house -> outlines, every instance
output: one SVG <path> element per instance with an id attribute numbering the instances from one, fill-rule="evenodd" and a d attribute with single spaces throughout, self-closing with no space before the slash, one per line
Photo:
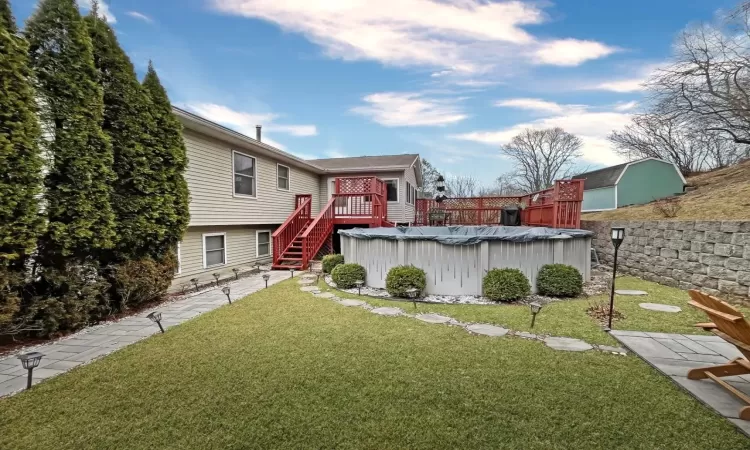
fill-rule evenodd
<path id="1" fill-rule="evenodd" d="M 590 212 L 616 209 L 623 206 L 643 204 L 682 193 L 687 181 L 674 163 L 655 158 L 648 158 L 576 175 L 572 179 L 584 179 L 583 212 Z"/>
<path id="2" fill-rule="evenodd" d="M 421 171 L 419 154 L 308 160 L 302 159 L 262 142 L 260 126 L 254 139 L 184 110 L 175 107 L 174 112 L 182 124 L 189 163 L 185 175 L 190 191 L 190 224 L 178 248 L 179 265 L 173 285 L 179 286 L 194 278 L 207 282 L 213 280 L 212 274 L 231 275 L 234 268 L 245 268 L 271 262 L 286 267 L 303 267 L 326 245 L 336 247 L 334 230 L 343 227 L 390 226 L 413 223 L 416 192 L 421 185 Z M 316 228 L 309 231 L 310 236 L 303 236 L 311 224 Z"/>

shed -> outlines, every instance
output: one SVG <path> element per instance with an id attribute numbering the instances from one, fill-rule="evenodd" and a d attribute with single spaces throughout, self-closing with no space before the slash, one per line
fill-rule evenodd
<path id="1" fill-rule="evenodd" d="M 590 212 L 616 209 L 625 206 L 643 204 L 682 193 L 687 181 L 674 163 L 655 158 L 646 158 L 635 161 L 580 174 L 571 178 L 585 180 L 584 187 L 583 212 Z"/>

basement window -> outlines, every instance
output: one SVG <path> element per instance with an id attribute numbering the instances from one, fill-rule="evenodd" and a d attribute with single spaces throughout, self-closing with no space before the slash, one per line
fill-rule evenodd
<path id="1" fill-rule="evenodd" d="M 208 234 L 203 234 L 203 265 L 205 269 L 214 266 L 225 265 L 227 261 L 226 254 L 226 233 L 212 233 Z"/>

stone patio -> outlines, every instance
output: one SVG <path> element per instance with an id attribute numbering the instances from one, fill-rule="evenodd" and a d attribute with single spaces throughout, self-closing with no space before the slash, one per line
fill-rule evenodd
<path id="1" fill-rule="evenodd" d="M 145 316 L 153 310 L 149 310 L 121 320 L 87 328 L 63 339 L 33 348 L 45 355 L 40 364 L 33 372 L 33 384 L 37 384 L 80 365 L 85 364 L 159 332 L 158 327 Z M 218 287 L 171 302 L 166 303 L 155 309 L 162 312 L 162 326 L 166 329 L 178 325 L 199 315 L 222 306 L 228 305 L 226 297 Z M 26 387 L 27 373 L 15 355 L 0 358 L 0 397 L 14 394 Z M 230 283 L 232 299 L 240 299 L 265 287 L 265 283 L 260 275 L 253 275 Z M 280 271 L 271 271 L 268 286 L 289 278 L 289 273 Z M 22 351 L 32 351 L 32 347 Z"/>
<path id="2" fill-rule="evenodd" d="M 613 330 L 610 334 L 618 340 L 626 347 L 672 380 L 699 400 L 733 423 L 750 437 L 750 422 L 738 419 L 739 409 L 745 405 L 714 382 L 709 380 L 688 380 L 687 373 L 690 369 L 726 363 L 731 359 L 743 356 L 735 347 L 716 336 L 671 334 L 646 332 Z M 750 375 L 722 378 L 745 394 L 750 395 Z"/>

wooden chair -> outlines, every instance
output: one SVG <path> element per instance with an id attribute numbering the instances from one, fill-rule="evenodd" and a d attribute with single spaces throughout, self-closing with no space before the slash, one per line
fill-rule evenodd
<path id="1" fill-rule="evenodd" d="M 705 312 L 712 322 L 695 324 L 696 326 L 711 332 L 737 347 L 744 357 L 735 359 L 726 364 L 692 369 L 688 373 L 688 379 L 697 380 L 709 378 L 734 395 L 748 405 L 740 409 L 739 418 L 745 420 L 750 420 L 750 397 L 721 379 L 723 377 L 750 374 L 750 324 L 739 310 L 719 299 L 694 290 L 689 291 L 691 299 L 690 305 Z"/>

